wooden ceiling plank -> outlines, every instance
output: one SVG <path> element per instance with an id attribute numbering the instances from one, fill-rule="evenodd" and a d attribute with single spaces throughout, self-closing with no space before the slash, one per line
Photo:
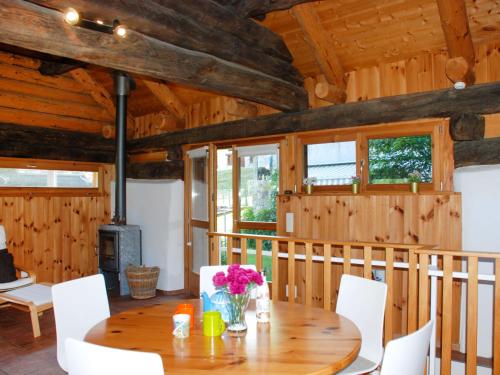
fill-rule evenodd
<path id="1" fill-rule="evenodd" d="M 335 103 L 345 102 L 346 98 L 345 90 L 346 86 L 345 73 L 341 63 L 338 57 L 332 48 L 333 42 L 330 36 L 323 27 L 321 21 L 313 7 L 307 4 L 292 8 L 292 12 L 300 26 L 306 40 L 312 49 L 316 60 L 329 85 L 337 87 L 327 87 L 327 92 L 336 94 L 329 95 L 325 95 L 320 99 L 329 100 Z M 321 93 L 325 91 L 324 88 L 319 92 Z M 339 95 L 339 91 L 344 93 Z"/>
<path id="2" fill-rule="evenodd" d="M 246 99 L 268 105 L 286 111 L 300 110 L 307 107 L 307 94 L 303 88 L 282 80 L 242 66 L 222 60 L 210 55 L 181 48 L 146 36 L 130 30 L 126 39 L 118 40 L 114 36 L 68 25 L 63 21 L 61 13 L 19 0 L 0 0 L 2 11 L 0 15 L 0 42 L 64 57 L 71 58 L 111 68 L 152 77 Z"/>
<path id="3" fill-rule="evenodd" d="M 474 83 L 475 79 L 474 73 L 475 55 L 473 43 L 467 15 L 465 0 L 437 0 L 441 24 L 445 38 L 450 58 L 447 63 L 446 70 L 446 74 L 452 82 L 462 81 L 469 85 Z"/>
<path id="4" fill-rule="evenodd" d="M 159 1 L 143 0 L 139 3 L 134 0 L 32 0 L 33 3 L 59 10 L 64 10 L 70 7 L 80 10 L 82 17 L 92 20 L 100 19 L 111 25 L 113 20 L 117 19 L 131 29 L 159 40 L 184 48 L 205 53 L 264 72 L 290 82 L 300 84 L 303 79 L 291 63 L 291 57 L 283 41 L 276 35 L 269 30 L 250 20 L 237 17 L 229 11 L 210 1 L 188 0 L 165 0 Z M 229 23 L 234 25 L 233 30 L 226 27 Z M 245 31 L 253 35 L 245 35 Z M 202 13 L 199 8 L 204 8 Z"/>
<path id="5" fill-rule="evenodd" d="M 223 6 L 232 10 L 241 17 L 246 18 L 252 17 L 261 19 L 267 14 L 274 11 L 289 9 L 296 5 L 309 2 L 317 1 L 319 0 L 274 0 L 270 1 L 254 0 L 214 0 Z"/>
<path id="6" fill-rule="evenodd" d="M 282 113 L 223 123 L 210 126 L 210 131 L 205 127 L 188 129 L 129 141 L 128 148 L 130 152 L 138 152 L 150 149 L 159 149 L 180 144 L 192 144 L 284 134 L 298 132 L 345 128 L 430 118 L 442 118 L 449 117 L 454 114 L 466 112 L 480 114 L 500 113 L 500 83 L 487 83 L 489 84 L 474 85 L 462 90 L 446 89 L 435 91 L 380 98 L 365 101 L 346 103 L 293 113 Z"/>
<path id="7" fill-rule="evenodd" d="M 149 89 L 153 94 L 171 114 L 175 116 L 178 121 L 184 121 L 186 108 L 184 104 L 180 100 L 177 96 L 166 84 L 162 84 L 154 81 L 148 80 L 143 80 L 143 82 Z"/>

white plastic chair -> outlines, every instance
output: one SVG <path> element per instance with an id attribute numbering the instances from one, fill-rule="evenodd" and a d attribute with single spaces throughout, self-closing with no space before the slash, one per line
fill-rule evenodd
<path id="1" fill-rule="evenodd" d="M 66 355 L 69 375 L 106 375 L 110 374 L 131 375 L 141 374 L 156 375 L 164 375 L 164 370 L 162 360 L 159 354 L 118 349 L 106 347 L 68 338 L 65 343 Z"/>
<path id="2" fill-rule="evenodd" d="M 227 274 L 227 271 L 229 266 L 225 265 L 220 265 L 216 266 L 202 266 L 200 269 L 200 294 L 205 291 L 209 295 L 207 296 L 212 296 L 216 291 L 215 287 L 212 280 L 213 276 L 218 272 L 223 272 Z M 249 269 L 256 271 L 256 265 L 241 265 L 242 268 Z M 255 298 L 252 293 L 251 298 Z"/>
<path id="3" fill-rule="evenodd" d="M 383 329 L 387 291 L 387 285 L 384 283 L 350 275 L 344 274 L 341 280 L 336 308 L 337 313 L 351 320 L 358 328 L 361 334 L 362 338 L 361 348 L 358 356 L 352 364 L 345 369 L 338 374 L 349 375 L 369 373 L 377 368 L 382 360 L 383 352 Z"/>
<path id="4" fill-rule="evenodd" d="M 64 282 L 53 286 L 52 291 L 53 304 L 56 327 L 57 347 L 57 359 L 60 366 L 63 370 L 67 371 L 67 364 L 65 350 L 65 339 L 70 338 L 82 340 L 91 327 L 110 316 L 110 310 L 103 276 L 100 274 Z"/>
<path id="5" fill-rule="evenodd" d="M 434 322 L 430 321 L 417 331 L 407 336 L 390 341 L 386 347 L 380 375 L 398 375 L 402 374 L 409 375 L 420 375 L 424 374 L 424 369 L 426 365 L 426 359 L 430 343 L 430 339 Z"/>

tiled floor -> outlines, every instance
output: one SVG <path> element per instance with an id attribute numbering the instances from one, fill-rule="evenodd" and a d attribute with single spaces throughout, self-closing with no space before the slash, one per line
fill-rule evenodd
<path id="1" fill-rule="evenodd" d="M 12 308 L 0 309 L 0 375 L 51 375 L 66 374 L 59 368 L 56 357 L 56 337 L 53 310 L 49 310 L 40 317 L 40 323 L 42 336 L 34 340 L 32 334 L 29 314 Z M 110 299 L 111 313 L 114 314 L 135 307 L 158 303 L 166 300 L 188 298 L 185 296 L 167 297 L 162 295 L 148 300 L 134 300 L 123 297 Z"/>

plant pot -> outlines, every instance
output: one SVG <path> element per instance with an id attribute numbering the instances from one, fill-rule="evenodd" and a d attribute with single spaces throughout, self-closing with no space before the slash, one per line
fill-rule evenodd
<path id="1" fill-rule="evenodd" d="M 313 190 L 313 185 L 305 185 L 306 187 L 306 193 L 308 194 L 312 194 Z"/>
<path id="2" fill-rule="evenodd" d="M 410 191 L 413 193 L 418 193 L 419 189 L 419 183 L 417 182 L 411 182 L 410 185 Z"/>
<path id="3" fill-rule="evenodd" d="M 355 194 L 359 194 L 359 190 L 360 184 L 358 183 L 353 183 L 352 186 L 352 193 Z"/>

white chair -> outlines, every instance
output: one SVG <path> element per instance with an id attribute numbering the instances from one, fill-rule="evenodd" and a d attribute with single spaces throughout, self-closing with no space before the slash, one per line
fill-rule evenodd
<path id="1" fill-rule="evenodd" d="M 383 353 L 383 344 L 382 340 L 386 300 L 387 294 L 387 285 L 384 283 L 350 275 L 344 274 L 341 280 L 336 308 L 337 313 L 351 320 L 358 328 L 361 334 L 362 339 L 361 348 L 358 356 L 352 364 L 345 369 L 338 373 L 351 375 L 368 373 L 376 369 L 379 365 L 382 359 Z"/>
<path id="2" fill-rule="evenodd" d="M 214 275 L 218 272 L 223 272 L 227 274 L 227 271 L 229 266 L 225 265 L 219 265 L 217 266 L 202 266 L 200 269 L 200 293 L 205 292 L 210 296 L 216 292 L 216 289 L 214 285 L 212 280 Z M 247 269 L 251 269 L 256 271 L 256 265 L 243 265 L 240 267 Z M 254 293 L 252 293 L 251 298 L 255 298 Z"/>
<path id="3" fill-rule="evenodd" d="M 66 356 L 69 375 L 106 375 L 110 374 L 131 375 L 141 374 L 154 375 L 164 375 L 164 370 L 162 360 L 159 354 L 135 351 L 116 349 L 88 343 L 70 338 L 67 338 L 65 344 Z"/>
<path id="4" fill-rule="evenodd" d="M 401 338 L 390 341 L 386 347 L 380 375 L 398 375 L 402 374 L 409 375 L 420 375 L 424 374 L 424 369 L 426 365 L 426 360 L 429 347 L 432 330 L 434 322 L 430 321 L 416 332 Z"/>
<path id="5" fill-rule="evenodd" d="M 70 337 L 81 341 L 91 327 L 110 316 L 110 310 L 103 276 L 100 274 L 64 282 L 53 286 L 52 291 L 53 304 L 56 327 L 57 347 L 57 357 L 59 365 L 63 370 L 67 371 L 67 365 L 65 351 L 65 340 Z"/>

